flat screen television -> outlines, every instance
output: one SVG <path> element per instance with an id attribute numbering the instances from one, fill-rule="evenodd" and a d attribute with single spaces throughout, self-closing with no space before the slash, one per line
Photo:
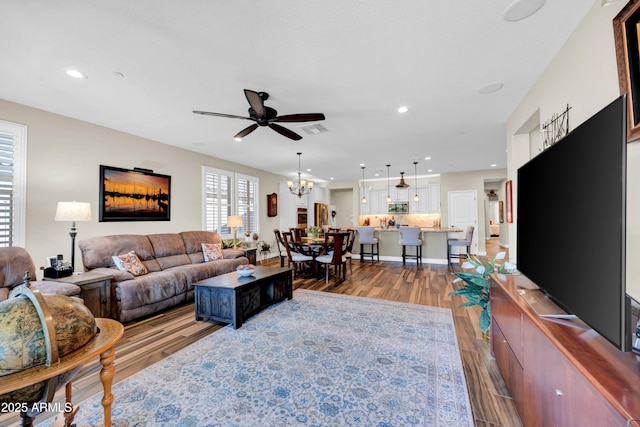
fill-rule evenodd
<path id="1" fill-rule="evenodd" d="M 626 207 L 626 97 L 623 95 L 594 115 L 562 139 L 533 158 L 517 170 L 517 269 L 543 290 L 550 299 L 566 312 L 576 316 L 622 351 L 631 351 L 631 316 L 625 281 Z"/>

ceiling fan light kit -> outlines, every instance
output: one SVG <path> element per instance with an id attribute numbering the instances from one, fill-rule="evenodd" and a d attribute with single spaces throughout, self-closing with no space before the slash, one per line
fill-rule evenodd
<path id="1" fill-rule="evenodd" d="M 269 94 L 265 92 L 257 92 L 252 90 L 244 89 L 245 96 L 250 106 L 248 110 L 249 117 L 227 114 L 202 111 L 194 110 L 192 113 L 212 116 L 250 120 L 254 121 L 255 123 L 238 132 L 234 137 L 235 141 L 240 141 L 259 127 L 268 127 L 280 134 L 295 141 L 302 139 L 302 136 L 274 122 L 289 123 L 319 121 L 326 119 L 323 113 L 304 113 L 278 116 L 278 111 L 270 107 L 265 106 L 264 102 L 269 98 Z"/>

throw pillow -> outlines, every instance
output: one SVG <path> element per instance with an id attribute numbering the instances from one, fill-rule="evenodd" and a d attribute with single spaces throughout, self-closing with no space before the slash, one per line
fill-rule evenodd
<path id="1" fill-rule="evenodd" d="M 118 269 L 122 271 L 126 271 L 130 273 L 134 276 L 138 276 L 146 274 L 148 272 L 146 268 L 142 263 L 137 256 L 134 251 L 130 251 L 130 252 L 112 257 L 114 263 Z"/>
<path id="2" fill-rule="evenodd" d="M 201 243 L 205 262 L 221 259 L 223 259 L 222 246 L 220 243 Z"/>

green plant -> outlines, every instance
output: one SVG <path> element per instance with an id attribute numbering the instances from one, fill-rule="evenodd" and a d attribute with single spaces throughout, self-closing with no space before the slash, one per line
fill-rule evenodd
<path id="1" fill-rule="evenodd" d="M 264 241 L 263 241 L 259 243 L 260 249 L 261 251 L 265 251 L 265 252 L 270 250 L 271 245 L 268 243 Z"/>
<path id="2" fill-rule="evenodd" d="M 482 261 L 476 257 L 468 256 L 462 267 L 468 269 L 475 269 L 475 271 L 466 271 L 454 273 L 457 277 L 453 283 L 464 281 L 465 285 L 461 288 L 449 293 L 449 296 L 457 295 L 465 297 L 468 301 L 459 306 L 463 308 L 467 307 L 478 306 L 482 309 L 479 320 L 479 326 L 482 332 L 486 334 L 489 328 L 491 315 L 490 306 L 490 288 L 489 275 L 494 272 L 505 274 L 510 274 L 515 270 L 516 266 L 508 262 L 504 261 L 505 252 L 500 252 L 493 257 L 490 261 Z"/>
<path id="3" fill-rule="evenodd" d="M 225 249 L 231 249 L 234 247 L 234 243 L 233 239 L 229 239 L 225 240 L 222 240 L 222 248 Z"/>

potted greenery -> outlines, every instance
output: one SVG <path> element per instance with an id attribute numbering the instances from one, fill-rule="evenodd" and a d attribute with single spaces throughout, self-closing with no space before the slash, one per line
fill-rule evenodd
<path id="1" fill-rule="evenodd" d="M 270 249 L 271 245 L 268 243 L 264 241 L 261 241 L 259 244 L 260 249 L 262 252 L 266 252 L 270 251 Z"/>
<path id="2" fill-rule="evenodd" d="M 490 261 L 482 261 L 476 257 L 468 256 L 462 267 L 468 269 L 475 269 L 475 271 L 466 271 L 454 273 L 457 277 L 452 283 L 464 281 L 465 285 L 461 288 L 449 293 L 449 296 L 456 295 L 465 297 L 468 301 L 460 305 L 460 307 L 467 307 L 478 306 L 482 309 L 479 320 L 479 326 L 483 334 L 487 336 L 490 325 L 491 314 L 490 307 L 490 288 L 489 275 L 494 272 L 505 274 L 510 274 L 516 269 L 515 265 L 505 261 L 501 263 L 504 260 L 505 252 L 500 252 L 493 257 Z"/>

